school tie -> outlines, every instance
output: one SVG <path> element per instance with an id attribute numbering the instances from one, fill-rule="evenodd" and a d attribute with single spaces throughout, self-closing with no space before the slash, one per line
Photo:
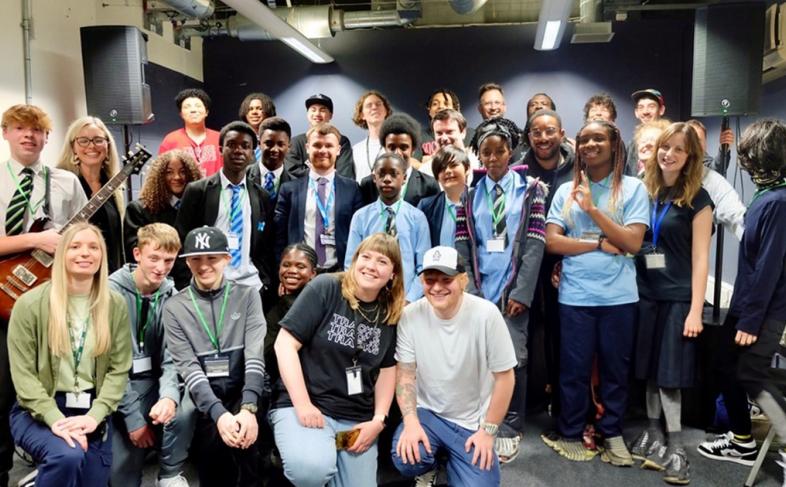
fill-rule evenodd
<path id="1" fill-rule="evenodd" d="M 505 194 L 501 184 L 495 184 L 494 191 L 495 191 L 495 195 L 493 203 L 493 215 L 499 219 L 495 226 L 494 232 L 496 237 L 505 237 L 506 233 L 506 220 L 504 216 L 505 212 Z"/>
<path id="2" fill-rule="evenodd" d="M 237 240 L 237 245 L 235 249 L 230 249 L 231 265 L 234 269 L 240 266 L 242 258 L 243 224 L 243 214 L 241 200 L 241 185 L 230 184 L 232 195 L 230 209 L 230 232 L 236 236 Z"/>
<path id="3" fill-rule="evenodd" d="M 5 232 L 6 236 L 13 236 L 22 233 L 25 212 L 29 206 L 29 201 L 32 193 L 33 185 L 33 170 L 27 167 L 22 170 L 23 177 L 14 193 L 6 211 Z"/>
<path id="4" fill-rule="evenodd" d="M 315 248 L 319 266 L 323 266 L 326 260 L 326 249 L 321 236 L 329 230 L 324 227 L 324 221 L 318 204 L 317 206 L 315 227 L 316 231 L 316 244 Z M 317 196 L 322 207 L 326 209 L 327 199 L 327 190 L 328 178 L 321 177 L 317 179 L 318 185 Z"/>
<path id="5" fill-rule="evenodd" d="M 386 207 L 387 214 L 387 218 L 385 228 L 385 233 L 395 238 L 397 234 L 396 223 L 396 215 L 395 210 L 391 207 Z"/>
<path id="6" fill-rule="evenodd" d="M 270 196 L 271 200 L 276 198 L 275 179 L 275 173 L 271 172 L 266 173 L 263 188 L 267 191 Z"/>

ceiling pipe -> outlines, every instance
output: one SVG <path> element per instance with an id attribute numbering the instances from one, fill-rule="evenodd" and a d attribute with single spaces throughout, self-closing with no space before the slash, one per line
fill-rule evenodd
<path id="1" fill-rule="evenodd" d="M 212 16 L 215 10 L 215 6 L 213 0 L 162 0 L 163 2 L 184 15 L 201 19 Z"/>

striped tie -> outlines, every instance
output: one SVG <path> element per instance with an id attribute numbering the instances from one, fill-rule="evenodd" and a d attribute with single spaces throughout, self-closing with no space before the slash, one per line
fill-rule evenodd
<path id="1" fill-rule="evenodd" d="M 276 198 L 275 179 L 275 173 L 271 172 L 266 173 L 263 188 L 267 191 L 270 196 L 271 200 L 273 200 Z"/>
<path id="2" fill-rule="evenodd" d="M 499 218 L 495 225 L 494 231 L 495 237 L 505 237 L 506 233 L 505 203 L 504 191 L 501 185 L 497 184 L 494 186 L 495 194 L 493 205 L 493 215 L 495 215 L 495 219 Z"/>
<path id="3" fill-rule="evenodd" d="M 396 221 L 396 215 L 395 210 L 391 207 L 387 207 L 387 219 L 385 227 L 385 233 L 395 238 L 397 234 Z"/>
<path id="4" fill-rule="evenodd" d="M 29 202 L 33 187 L 33 171 L 29 168 L 22 169 L 23 177 L 19 183 L 6 211 L 5 232 L 6 236 L 13 236 L 22 233 L 25 212 L 29 206 Z"/>
<path id="5" fill-rule="evenodd" d="M 230 249 L 231 261 L 231 266 L 236 269 L 240 266 L 242 258 L 243 224 L 243 214 L 241 198 L 241 185 L 230 185 L 232 192 L 231 204 L 229 217 L 230 221 L 230 232 L 236 236 L 238 244 L 236 249 Z"/>

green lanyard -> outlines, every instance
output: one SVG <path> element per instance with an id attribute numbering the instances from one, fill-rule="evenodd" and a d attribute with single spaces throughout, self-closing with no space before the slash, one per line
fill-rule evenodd
<path id="1" fill-rule="evenodd" d="M 786 187 L 786 182 L 781 182 L 781 183 L 771 187 L 767 188 L 761 189 L 755 192 L 749 204 L 748 203 L 748 208 L 761 196 L 766 193 L 772 190 L 777 188 Z"/>
<path id="2" fill-rule="evenodd" d="M 381 206 L 380 214 L 380 218 L 381 220 L 384 216 L 386 218 L 387 214 L 386 216 L 388 206 L 386 206 L 380 199 L 380 208 Z M 395 215 L 398 215 L 398 213 L 402 204 L 403 200 L 401 197 L 395 205 L 394 211 Z"/>
<path id="3" fill-rule="evenodd" d="M 219 339 L 221 332 L 223 329 L 224 316 L 231 284 L 227 282 L 219 315 L 219 319 L 217 324 L 215 324 L 215 335 L 210 329 L 205 318 L 196 301 L 191 287 L 189 287 L 189 294 L 193 305 L 202 326 L 211 342 L 216 349 L 218 353 L 221 353 Z"/>
<path id="4" fill-rule="evenodd" d="M 495 212 L 493 200 L 485 182 L 483 185 L 489 210 L 491 214 L 492 219 L 493 227 L 496 228 L 499 222 L 505 217 L 505 213 L 507 210 L 507 192 L 510 188 L 507 189 L 503 188 L 503 192 L 504 208 L 500 212 Z M 512 178 L 511 180 L 511 187 L 512 185 Z"/>
<path id="5" fill-rule="evenodd" d="M 457 223 L 456 206 L 456 205 L 451 202 L 446 202 L 446 211 L 454 223 Z"/>
<path id="6" fill-rule="evenodd" d="M 231 204 L 226 202 L 226 196 L 225 189 L 222 189 L 221 193 L 222 201 L 224 205 L 228 210 L 229 225 L 231 226 L 232 221 L 237 212 L 242 212 L 243 203 L 243 199 L 245 195 L 246 190 L 246 186 L 244 184 L 239 196 L 239 204 L 235 212 L 232 212 Z"/>
<path id="7" fill-rule="evenodd" d="M 69 326 L 69 335 L 71 339 L 72 350 L 72 354 L 74 362 L 75 385 L 74 388 L 75 392 L 79 393 L 78 376 L 78 370 L 83 354 L 86 341 L 87 330 L 90 319 L 89 315 L 83 322 L 82 330 L 78 345 L 71 326 Z"/>
<path id="8" fill-rule="evenodd" d="M 27 204 L 27 207 L 30 215 L 34 215 L 41 206 L 46 198 L 45 194 L 38 203 L 34 205 L 32 203 L 24 194 L 21 190 L 19 181 L 17 177 L 14 173 L 11 168 L 10 161 L 7 161 L 6 165 L 7 169 L 13 180 L 15 184 L 17 190 L 21 192 L 23 195 Z M 48 168 L 43 167 L 45 180 L 48 176 Z"/>
<path id="9" fill-rule="evenodd" d="M 154 295 L 153 300 L 146 316 L 145 317 L 140 328 L 140 323 L 143 300 L 138 290 L 136 290 L 137 332 L 137 341 L 140 351 L 144 351 L 144 341 L 145 333 L 150 321 L 150 315 L 155 313 L 157 306 L 160 293 L 160 288 Z"/>

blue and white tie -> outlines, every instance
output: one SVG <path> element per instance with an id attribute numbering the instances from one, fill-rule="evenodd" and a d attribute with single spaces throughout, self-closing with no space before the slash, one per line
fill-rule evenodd
<path id="1" fill-rule="evenodd" d="M 230 216 L 230 232 L 236 236 L 237 240 L 236 248 L 230 249 L 231 261 L 231 266 L 236 269 L 240 266 L 242 258 L 243 224 L 243 215 L 241 199 L 241 185 L 230 185 L 232 192 L 231 204 L 229 218 Z"/>

